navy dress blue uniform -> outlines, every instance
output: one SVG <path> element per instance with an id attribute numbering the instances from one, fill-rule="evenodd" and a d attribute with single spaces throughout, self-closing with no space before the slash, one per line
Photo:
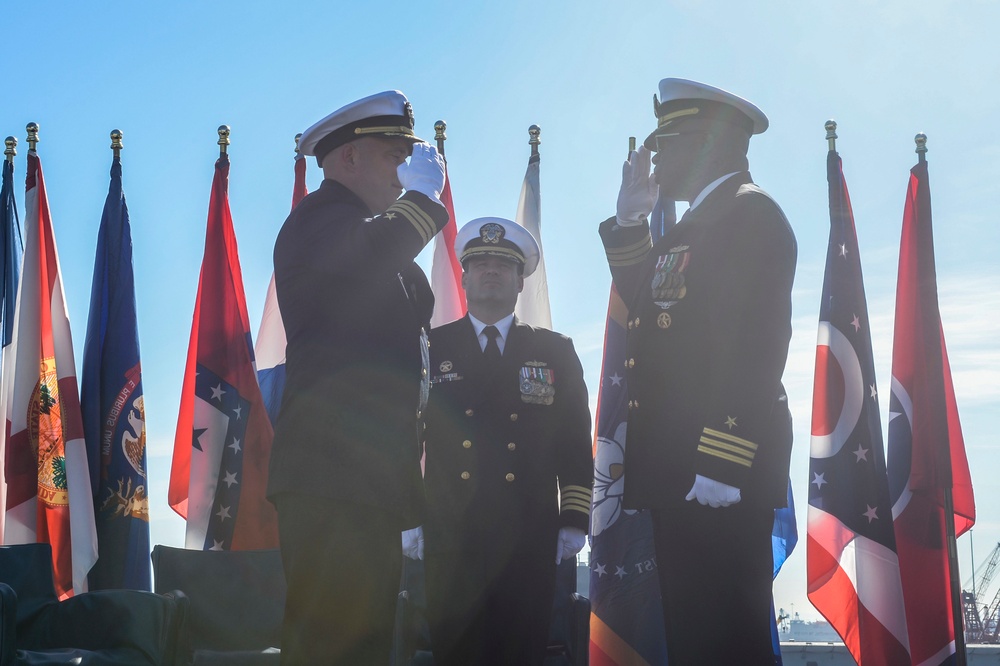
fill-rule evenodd
<path id="1" fill-rule="evenodd" d="M 424 525 L 429 626 L 437 666 L 540 664 L 545 654 L 555 583 L 555 552 L 560 527 L 588 529 L 593 475 L 589 408 L 582 367 L 569 338 L 513 319 L 498 368 L 492 367 L 485 357 L 469 316 L 431 330 L 431 388 L 425 432 L 428 515 Z"/>
<path id="2" fill-rule="evenodd" d="M 425 372 L 426 336 L 434 300 L 426 277 L 413 259 L 449 219 L 444 206 L 422 193 L 410 191 L 377 216 L 359 196 L 339 182 L 328 178 L 293 210 L 279 232 L 274 251 L 276 291 L 287 336 L 286 384 L 272 450 L 268 494 L 278 507 L 280 540 L 288 590 L 282 645 L 282 664 L 363 664 L 388 662 L 401 563 L 400 531 L 422 520 L 423 496 L 419 459 L 418 407 Z M 406 131 L 405 117 L 396 121 Z"/>
<path id="3" fill-rule="evenodd" d="M 653 245 L 647 224 L 621 227 L 613 216 L 599 227 L 615 285 L 628 306 L 626 372 L 629 393 L 628 442 L 624 459 L 626 508 L 652 508 L 669 655 L 672 664 L 774 664 L 770 646 L 771 540 L 772 510 L 785 504 L 792 435 L 787 399 L 781 382 L 791 331 L 791 292 L 796 254 L 794 234 L 778 205 L 743 172 L 730 175 Z M 724 508 L 711 508 L 685 499 L 697 474 L 739 489 L 743 501 Z"/>

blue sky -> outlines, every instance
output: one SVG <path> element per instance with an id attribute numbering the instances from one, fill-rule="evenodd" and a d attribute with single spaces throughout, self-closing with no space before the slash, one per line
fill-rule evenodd
<path id="1" fill-rule="evenodd" d="M 823 122 L 835 118 L 861 244 L 883 414 L 886 419 L 897 255 L 904 195 L 917 131 L 927 133 L 941 305 L 978 504 L 977 562 L 1000 540 L 998 467 L 992 425 L 1000 409 L 1000 240 L 995 203 L 999 197 L 1000 57 L 994 35 L 1000 8 L 988 0 L 846 0 L 836 4 L 789 0 L 750 3 L 673 0 L 621 2 L 384 3 L 263 2 L 76 3 L 39 0 L 28 14 L 6 2 L 0 9 L 4 25 L 0 133 L 20 140 L 16 178 L 24 176 L 25 124 L 39 122 L 43 162 L 79 363 L 82 357 L 97 230 L 108 183 L 110 130 L 124 131 L 124 183 L 132 220 L 139 323 L 146 405 L 153 542 L 182 545 L 184 524 L 166 505 L 166 483 L 200 263 L 219 124 L 232 126 L 230 197 L 253 329 L 256 333 L 270 272 L 274 237 L 290 206 L 294 134 L 346 102 L 384 89 L 401 88 L 414 104 L 418 133 L 430 140 L 436 119 L 448 121 L 447 151 L 458 221 L 486 215 L 513 217 L 528 155 L 528 125 L 541 125 L 542 229 L 555 328 L 574 338 L 595 397 L 610 279 L 596 229 L 613 212 L 628 135 L 644 136 L 654 126 L 651 101 L 660 77 L 700 79 L 750 98 L 768 114 L 772 128 L 751 142 L 751 173 L 782 205 L 798 238 L 799 258 L 794 293 L 794 335 L 785 376 L 796 424 L 792 472 L 800 529 L 804 536 L 814 348 L 828 224 Z M 806 598 L 804 540 L 775 584 L 776 605 L 818 617 Z M 959 542 L 963 581 L 971 574 L 968 537 Z M 317 188 L 321 174 L 310 164 L 309 187 Z"/>

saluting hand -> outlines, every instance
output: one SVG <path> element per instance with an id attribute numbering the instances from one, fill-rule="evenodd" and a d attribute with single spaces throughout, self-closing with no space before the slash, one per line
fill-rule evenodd
<path id="1" fill-rule="evenodd" d="M 644 146 L 640 146 L 638 150 L 630 152 L 629 159 L 624 162 L 622 172 L 622 182 L 618 197 L 616 217 L 618 225 L 623 227 L 636 226 L 644 222 L 648 217 L 656 200 L 657 186 L 654 177 L 650 172 L 651 152 Z"/>
<path id="2" fill-rule="evenodd" d="M 445 162 L 434 147 L 426 143 L 417 143 L 413 145 L 411 157 L 397 167 L 397 176 L 403 188 L 408 191 L 417 191 L 440 203 L 440 196 L 443 190 L 445 178 Z"/>

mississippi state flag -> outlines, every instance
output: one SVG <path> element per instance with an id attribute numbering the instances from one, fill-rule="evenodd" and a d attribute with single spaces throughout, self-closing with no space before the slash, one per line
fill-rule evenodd
<path id="1" fill-rule="evenodd" d="M 431 284 L 434 297 L 434 306 L 431 322 L 433 328 L 463 317 L 467 309 L 464 290 L 461 285 L 462 267 L 456 256 L 454 245 L 457 233 L 457 224 L 449 176 L 446 171 L 445 184 L 440 198 L 448 211 L 449 219 L 442 231 L 435 236 L 431 274 Z"/>
<path id="2" fill-rule="evenodd" d="M 913 664 L 933 666 L 956 663 L 956 630 L 949 578 L 948 541 L 970 529 L 975 521 L 975 507 L 969 467 L 967 461 L 938 306 L 927 163 L 922 160 L 911 171 L 905 203 L 897 285 L 888 439 L 889 475 L 896 538 L 904 590 Z M 952 491 L 955 533 L 948 533 L 945 509 L 945 494 Z"/>
<path id="3" fill-rule="evenodd" d="M 5 349 L 4 385 L 7 434 L 5 461 L 7 489 L 4 544 L 39 543 L 51 544 L 55 589 L 61 599 L 86 590 L 87 575 L 98 556 L 91 485 L 70 329 L 61 279 L 61 273 L 40 160 L 33 149 L 27 155 L 24 263 L 9 357 Z"/>
<path id="4" fill-rule="evenodd" d="M 255 351 L 258 369 L 257 374 L 261 392 L 272 426 L 276 422 L 279 411 L 285 383 L 285 354 L 287 341 L 276 294 L 275 281 L 273 271 L 266 295 L 264 309 L 258 334 Z M 306 168 L 306 161 L 300 153 L 296 152 L 294 167 L 294 177 L 292 201 L 292 210 L 308 193 L 305 180 Z"/>
<path id="5" fill-rule="evenodd" d="M 868 315 L 856 231 L 839 155 L 831 150 L 827 161 L 831 226 L 820 312 L 815 373 L 809 479 L 807 562 L 808 596 L 813 605 L 828 619 L 860 666 L 910 665 L 907 631 L 886 472 Z"/>
<path id="6" fill-rule="evenodd" d="M 234 230 L 228 202 L 229 158 L 225 153 L 217 161 L 210 202 L 206 243 L 194 314 L 174 448 L 168 495 L 169 506 L 187 520 L 186 548 L 228 550 L 277 548 L 277 525 L 275 509 L 265 498 L 268 463 L 273 433 L 256 378 L 248 317 Z"/>

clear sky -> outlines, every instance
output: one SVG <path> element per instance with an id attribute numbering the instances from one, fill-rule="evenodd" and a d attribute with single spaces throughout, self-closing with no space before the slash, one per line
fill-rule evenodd
<path id="1" fill-rule="evenodd" d="M 651 99 L 663 77 L 695 78 L 730 90 L 755 102 L 770 117 L 771 129 L 751 142 L 751 173 L 782 205 L 798 238 L 799 254 L 794 293 L 794 334 L 785 377 L 796 426 L 791 472 L 802 540 L 775 584 L 776 606 L 818 618 L 806 597 L 804 542 L 814 348 L 828 229 L 824 121 L 835 118 L 861 244 L 884 423 L 887 412 L 896 270 L 904 195 L 917 131 L 928 135 L 940 301 L 979 510 L 975 534 L 977 565 L 1000 539 L 997 444 L 992 428 L 1000 410 L 1000 235 L 995 203 L 999 198 L 1000 51 L 995 38 L 1000 6 L 991 0 L 698 1 L 398 2 L 81 2 L 39 0 L 27 6 L 2 2 L 0 134 L 19 138 L 16 179 L 25 174 L 25 124 L 39 122 L 43 163 L 77 353 L 82 358 L 97 232 L 111 165 L 110 130 L 124 131 L 124 185 L 131 215 L 147 422 L 152 542 L 183 545 L 183 523 L 166 505 L 166 485 L 200 263 L 219 124 L 232 126 L 230 195 L 253 331 L 257 330 L 270 273 L 273 242 L 291 202 L 293 136 L 340 105 L 374 92 L 398 87 L 414 104 L 418 134 L 432 140 L 435 120 L 448 121 L 447 151 L 458 222 L 485 215 L 513 217 L 529 151 L 527 127 L 541 125 L 542 226 L 554 327 L 574 338 L 596 399 L 610 279 L 596 225 L 613 212 L 629 135 L 642 137 L 654 127 Z M 959 541 L 963 582 L 971 575 L 969 538 Z M 319 185 L 320 174 L 312 162 L 308 178 L 311 190 Z"/>

